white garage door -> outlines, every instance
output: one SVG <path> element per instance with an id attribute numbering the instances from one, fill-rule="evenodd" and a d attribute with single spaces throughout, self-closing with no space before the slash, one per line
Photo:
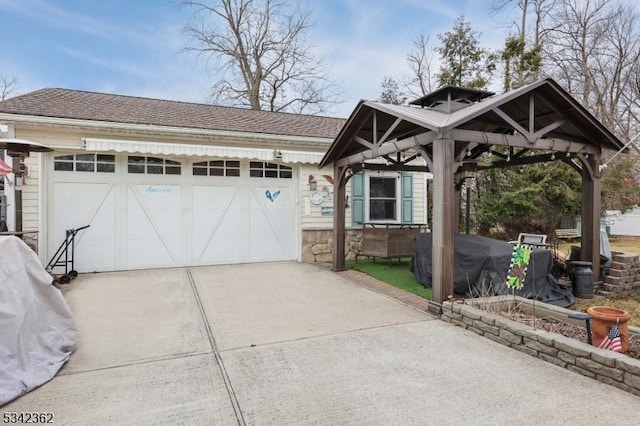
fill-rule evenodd
<path id="1" fill-rule="evenodd" d="M 76 237 L 75 264 L 77 271 L 105 271 L 174 266 L 295 260 L 297 235 L 293 168 L 273 163 L 231 160 L 180 162 L 153 157 L 137 156 L 117 156 L 105 154 L 55 155 L 50 167 L 48 210 L 48 261 L 65 238 L 65 231 L 89 224 L 90 228 L 79 232 Z"/>

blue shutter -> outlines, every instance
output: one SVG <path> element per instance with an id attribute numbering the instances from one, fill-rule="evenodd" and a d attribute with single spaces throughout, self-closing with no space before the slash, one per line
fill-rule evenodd
<path id="1" fill-rule="evenodd" d="M 364 188 L 364 176 L 363 172 L 358 172 L 351 177 L 351 203 L 352 225 L 360 225 L 364 223 L 364 203 L 365 199 Z"/>
<path id="2" fill-rule="evenodd" d="M 401 210 L 402 220 L 403 223 L 409 223 L 413 222 L 413 178 L 412 174 L 406 173 L 401 176 L 402 184 Z"/>

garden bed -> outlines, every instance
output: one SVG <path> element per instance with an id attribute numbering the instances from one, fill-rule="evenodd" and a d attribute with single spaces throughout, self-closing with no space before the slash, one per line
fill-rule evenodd
<path id="1" fill-rule="evenodd" d="M 640 396 L 640 360 L 618 353 L 598 348 L 586 343 L 586 332 L 582 338 L 574 329 L 570 329 L 569 325 L 584 330 L 584 321 L 567 318 L 573 311 L 513 296 L 497 296 L 487 298 L 469 299 L 462 301 L 448 301 L 443 303 L 441 319 L 472 331 L 489 339 L 559 366 L 600 381 Z M 531 317 L 547 319 L 549 331 L 544 329 L 541 322 L 537 322 L 532 325 L 525 323 Z M 640 328 L 629 327 L 631 342 L 640 339 Z M 515 321 L 500 314 L 501 313 L 516 312 L 524 317 L 514 317 Z"/>

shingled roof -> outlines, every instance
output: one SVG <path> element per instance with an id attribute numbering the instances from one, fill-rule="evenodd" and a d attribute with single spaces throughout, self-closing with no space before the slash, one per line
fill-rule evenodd
<path id="1" fill-rule="evenodd" d="M 73 90 L 57 88 L 45 88 L 0 102 L 0 113 L 121 123 L 213 130 L 307 137 L 334 138 L 347 120 L 339 118 L 272 112 L 183 102 Z"/>

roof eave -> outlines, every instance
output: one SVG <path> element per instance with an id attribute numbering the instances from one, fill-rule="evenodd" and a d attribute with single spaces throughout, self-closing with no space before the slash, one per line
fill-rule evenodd
<path id="1" fill-rule="evenodd" d="M 18 124 L 27 124 L 46 125 L 71 128 L 81 128 L 89 130 L 106 130 L 135 131 L 145 133 L 178 135 L 186 137 L 214 137 L 238 139 L 263 140 L 274 142 L 297 143 L 308 145 L 331 143 L 334 139 L 330 138 L 302 136 L 281 135 L 266 133 L 243 132 L 209 129 L 138 124 L 79 119 L 75 119 L 4 113 L 0 113 L 0 121 Z"/>

